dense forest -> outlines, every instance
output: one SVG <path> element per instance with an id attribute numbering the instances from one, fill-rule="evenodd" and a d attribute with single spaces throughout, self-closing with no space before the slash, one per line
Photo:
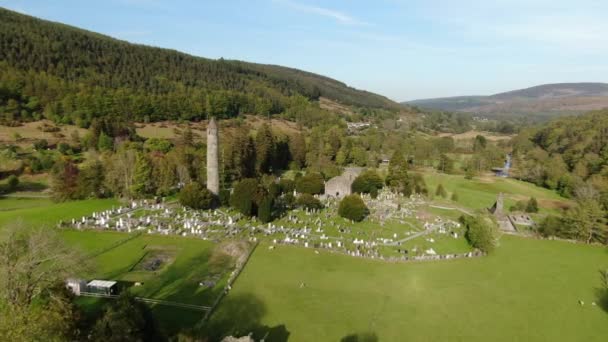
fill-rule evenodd
<path id="1" fill-rule="evenodd" d="M 608 217 L 608 110 L 591 112 L 577 117 L 568 117 L 557 119 L 544 126 L 523 130 L 513 141 L 513 151 L 518 171 L 517 176 L 523 179 L 557 191 L 564 196 L 574 199 L 577 204 L 559 217 L 549 217 L 538 227 L 541 233 L 548 236 L 558 236 L 605 243 L 608 239 L 608 227 L 605 222 Z"/>
<path id="2" fill-rule="evenodd" d="M 294 69 L 235 61 L 205 59 L 170 50 L 133 44 L 65 25 L 49 22 L 0 8 L 0 121 L 7 124 L 38 119 L 45 117 L 60 123 L 74 123 L 87 128 L 95 118 L 106 116 L 121 117 L 137 121 L 154 121 L 171 119 L 198 120 L 208 116 L 233 117 L 243 113 L 266 115 L 288 112 L 305 101 L 314 101 L 323 97 L 351 106 L 399 110 L 399 105 L 381 96 L 349 87 L 333 79 Z"/>

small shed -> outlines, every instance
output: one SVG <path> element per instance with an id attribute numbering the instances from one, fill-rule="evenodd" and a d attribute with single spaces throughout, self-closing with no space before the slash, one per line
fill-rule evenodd
<path id="1" fill-rule="evenodd" d="M 101 280 L 93 280 L 87 284 L 87 291 L 91 293 L 103 294 L 108 295 L 114 295 L 118 294 L 117 281 Z"/>
<path id="2" fill-rule="evenodd" d="M 85 280 L 79 279 L 71 278 L 66 280 L 66 288 L 71 291 L 74 295 L 79 296 L 81 291 L 86 293 L 87 289 L 87 284 Z"/>

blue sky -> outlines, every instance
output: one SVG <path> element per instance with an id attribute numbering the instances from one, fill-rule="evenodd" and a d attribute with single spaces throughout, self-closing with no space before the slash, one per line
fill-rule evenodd
<path id="1" fill-rule="evenodd" d="M 563 1 L 559 0 L 338 0 L 327 1 L 307 0 L 169 0 L 105 0 L 101 1 L 67 0 L 0 0 L 0 6 L 35 16 L 84 28 L 133 42 L 175 49 L 203 57 L 234 59 L 289 66 L 329 76 L 355 87 L 379 93 L 398 101 L 432 97 L 494 93 L 546 83 L 563 82 L 608 82 L 608 0 Z"/>

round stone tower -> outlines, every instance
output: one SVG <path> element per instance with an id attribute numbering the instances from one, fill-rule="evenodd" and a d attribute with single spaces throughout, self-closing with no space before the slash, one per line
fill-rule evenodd
<path id="1" fill-rule="evenodd" d="M 207 129 L 207 189 L 216 195 L 219 195 L 219 147 L 218 128 L 216 123 L 215 118 L 212 117 L 209 121 Z"/>

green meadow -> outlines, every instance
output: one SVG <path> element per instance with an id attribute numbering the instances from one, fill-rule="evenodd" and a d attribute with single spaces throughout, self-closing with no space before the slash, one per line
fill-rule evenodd
<path id="1" fill-rule="evenodd" d="M 288 336 L 290 341 L 337 341 L 346 337 L 375 336 L 378 341 L 604 341 L 608 333 L 608 304 L 599 291 L 601 284 L 599 270 L 608 268 L 608 252 L 607 248 L 554 241 L 527 239 L 504 235 L 495 254 L 486 257 L 435 262 L 388 263 L 326 253 L 315 254 L 312 250 L 294 247 L 281 247 L 269 250 L 267 245 L 259 246 L 246 268 L 213 317 L 209 330 L 245 334 L 251 331 L 272 332 L 267 341 L 282 341 Z"/>
<path id="2" fill-rule="evenodd" d="M 553 213 L 570 204 L 569 200 L 559 196 L 556 192 L 525 182 L 509 178 L 489 177 L 475 178 L 471 180 L 465 179 L 463 175 L 452 175 L 428 172 L 423 174 L 430 193 L 434 195 L 437 187 L 441 183 L 446 190 L 449 199 L 454 192 L 458 197 L 458 201 L 443 200 L 435 196 L 436 201 L 454 204 L 467 208 L 478 209 L 490 208 L 496 201 L 497 196 L 500 192 L 504 194 L 504 205 L 506 210 L 518 200 L 528 201 L 530 197 L 535 197 L 539 202 L 540 213 Z"/>

